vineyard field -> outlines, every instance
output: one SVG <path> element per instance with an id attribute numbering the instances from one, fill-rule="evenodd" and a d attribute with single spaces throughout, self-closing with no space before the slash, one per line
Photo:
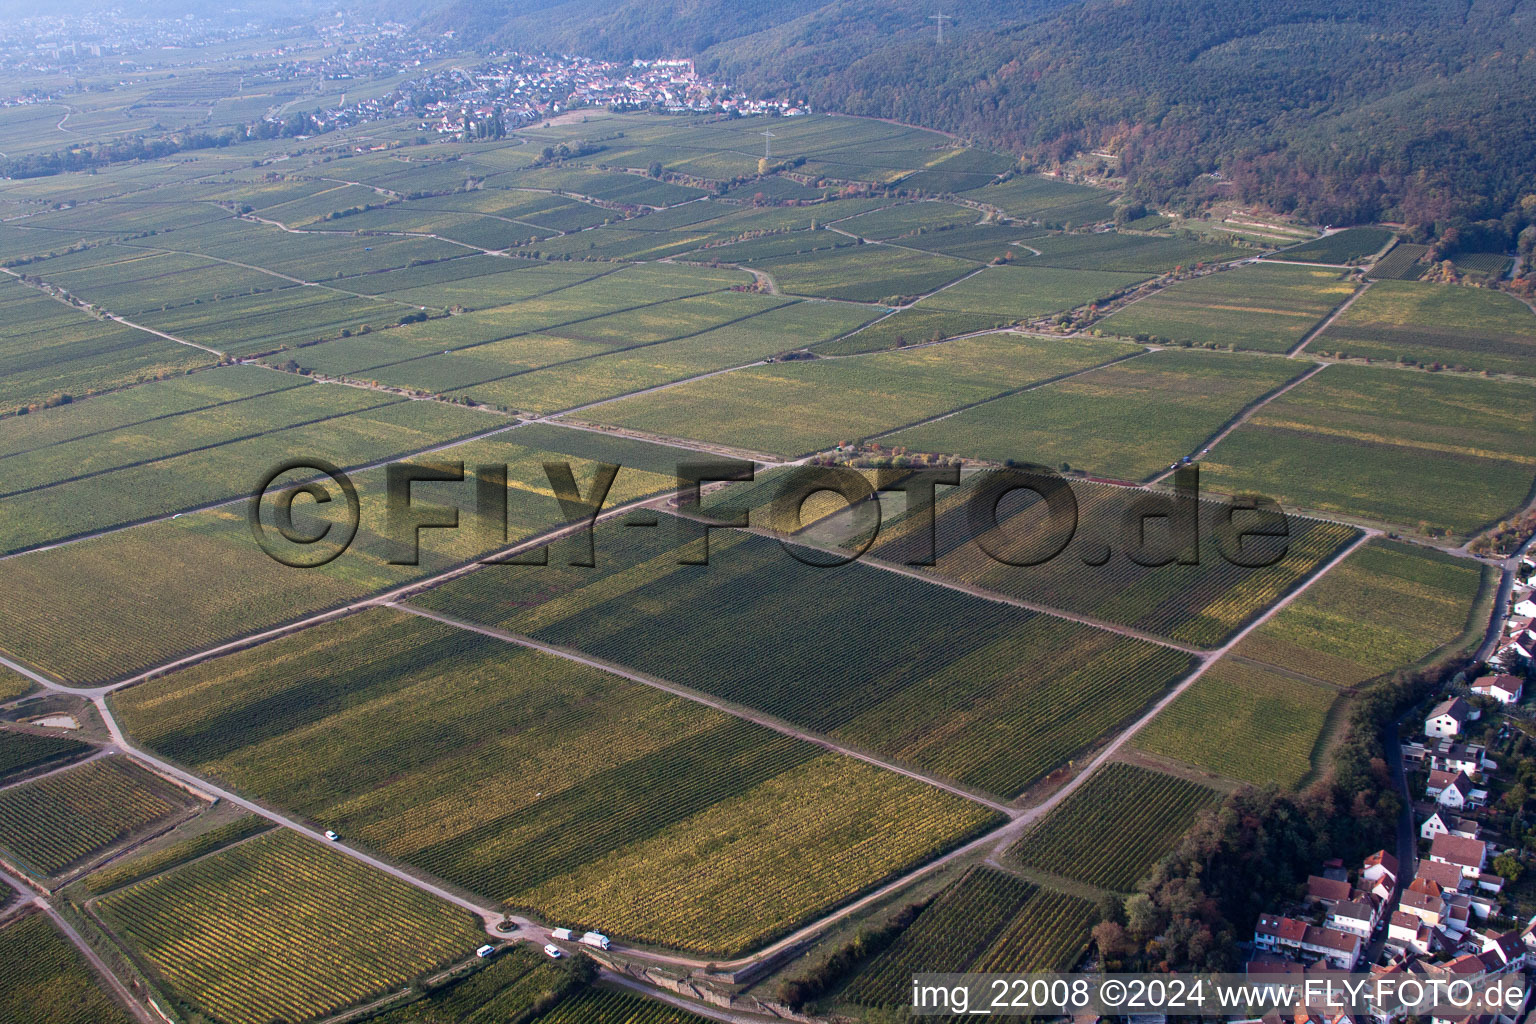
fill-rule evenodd
<path id="1" fill-rule="evenodd" d="M 1068 269 L 1034 265 L 1027 259 L 1008 266 L 991 266 L 922 300 L 916 308 L 922 310 L 941 310 L 1000 316 L 1020 321 L 1074 308 L 1104 299 L 1145 279 L 1148 274 Z"/>
<path id="2" fill-rule="evenodd" d="M 1148 478 L 1178 459 L 1192 453 L 1244 408 L 1307 371 L 1308 364 L 1256 356 L 1162 350 L 1119 362 L 1067 380 L 984 403 L 946 418 L 888 435 L 887 442 L 916 452 L 951 453 L 998 462 L 1008 460 L 1054 466 L 1065 464 L 1111 478 L 1138 481 Z"/>
<path id="3" fill-rule="evenodd" d="M 1119 342 L 1060 342 L 1009 335 L 987 335 L 909 350 L 877 353 L 841 360 L 794 361 L 753 367 L 690 382 L 666 390 L 619 400 L 580 414 L 581 419 L 664 436 L 694 438 L 751 450 L 793 456 L 829 448 L 843 440 L 863 438 L 1060 375 L 1097 365 L 1137 350 Z"/>
<path id="4" fill-rule="evenodd" d="M 1207 345 L 1283 353 L 1298 344 L 1317 323 L 1352 294 L 1356 286 L 1335 270 L 1279 264 L 1259 264 L 1234 268 L 1175 283 L 1106 317 L 1099 326 L 1105 333 L 1175 344 Z"/>
<path id="5" fill-rule="evenodd" d="M 1341 698 L 1334 688 L 1281 673 L 1228 655 L 1211 668 L 1134 737 L 1134 744 L 1141 749 L 1254 785 L 1273 783 L 1289 788 L 1297 787 L 1321 766 L 1321 745 L 1330 714 Z"/>
<path id="6" fill-rule="evenodd" d="M 985 808 L 848 759 L 822 756 L 821 749 L 622 678 L 403 612 L 379 610 L 333 623 L 127 690 L 113 701 L 127 729 L 169 756 L 473 891 L 545 914 L 577 917 L 646 940 L 717 952 L 785 928 L 829 901 L 834 903 L 993 820 Z M 736 820 L 764 820 L 740 833 L 736 852 L 722 865 L 696 851 L 734 833 Z M 766 886 L 777 894 L 771 909 L 749 895 Z M 787 851 L 805 849 L 814 861 L 791 867 Z M 859 859 L 846 860 L 833 836 L 860 850 Z M 582 902 L 608 885 L 619 886 L 598 904 Z M 828 832 L 800 833 L 806 817 Z M 870 817 L 871 807 L 887 807 L 889 817 Z"/>
<path id="7" fill-rule="evenodd" d="M 1536 470 L 1536 407 L 1527 384 L 1334 364 L 1264 407 L 1219 443 L 1203 461 L 1204 484 L 1223 493 L 1261 492 L 1289 506 L 1361 517 L 1443 535 L 1463 537 L 1501 519 L 1526 502 Z"/>
<path id="8" fill-rule="evenodd" d="M 711 1024 L 713 1018 L 705 1017 L 627 992 L 592 988 L 563 1001 L 551 1011 L 537 1018 L 535 1024 Z"/>
<path id="9" fill-rule="evenodd" d="M 134 853 L 86 876 L 83 883 L 88 892 L 99 895 L 144 879 L 270 829 L 272 825 L 268 820 L 254 815 L 244 816 L 198 835 L 149 852 Z"/>
<path id="10" fill-rule="evenodd" d="M 1348 688 L 1395 669 L 1409 667 L 1465 634 L 1471 636 L 1477 626 L 1468 619 L 1480 593 L 1496 585 L 1496 575 L 1491 568 L 1429 548 L 1374 538 L 1248 637 L 1234 650 L 1237 655 Z"/>
<path id="11" fill-rule="evenodd" d="M 537 1004 L 556 1001 L 577 984 L 572 974 L 551 963 L 536 947 L 524 944 L 500 950 L 483 968 L 431 990 L 420 1000 L 369 1019 L 382 1024 L 526 1024 L 533 1019 Z"/>
<path id="12" fill-rule="evenodd" d="M 107 994 L 83 957 L 43 914 L 30 914 L 0 926 L 0 962 L 7 966 L 0 974 L 0 1019 L 17 1024 L 131 1024 L 135 1019 Z"/>
<path id="13" fill-rule="evenodd" d="M 399 986 L 418 975 L 469 955 L 485 936 L 471 915 L 285 830 L 279 830 L 100 898 L 94 907 L 134 954 L 175 996 L 211 1017 L 234 1024 L 264 1024 L 275 1019 L 299 1022 L 324 1016 Z M 230 921 L 240 921 L 239 942 L 231 942 Z"/>
<path id="14" fill-rule="evenodd" d="M 1199 546 L 1195 564 L 1141 565 L 1130 558 L 1134 535 L 1123 532 L 1128 513 L 1143 491 L 1073 480 L 1070 485 L 1078 511 L 1076 539 L 1062 555 L 1035 566 L 1014 566 L 992 558 L 972 535 L 966 504 L 978 477 L 947 493 L 941 492 L 936 521 L 936 566 L 922 571 L 1018 598 L 1136 628 L 1200 647 L 1214 647 L 1291 589 L 1356 536 L 1354 529 L 1336 523 L 1290 516 L 1286 554 L 1270 567 L 1244 568 L 1221 555 L 1216 529 L 1224 506 L 1202 501 Z M 983 541 L 1004 556 L 1019 560 L 1061 542 L 1057 526 L 1040 525 L 1030 514 L 1037 501 L 1032 494 L 1028 503 L 1002 504 L 999 526 L 982 533 Z M 904 518 L 885 526 L 870 555 L 892 562 L 907 564 L 926 554 L 924 525 Z M 1144 562 L 1171 552 L 1176 540 L 1162 528 L 1149 530 Z M 1085 564 L 1097 544 L 1110 558 L 1101 566 Z"/>
<path id="15" fill-rule="evenodd" d="M 1120 762 L 1107 763 L 1013 846 L 1009 852 L 1025 865 L 1112 891 L 1128 892 L 1193 824 L 1198 814 L 1220 800 L 1217 791 L 1177 777 Z"/>
<path id="16" fill-rule="evenodd" d="M 1310 347 L 1342 352 L 1351 357 L 1490 371 L 1528 376 L 1536 374 L 1536 314 L 1519 298 L 1490 289 L 1404 280 L 1375 281 Z"/>
<path id="17" fill-rule="evenodd" d="M 47 880 L 133 836 L 168 823 L 195 804 L 193 798 L 122 757 L 101 758 L 0 792 L 0 849 L 12 863 L 41 880 Z"/>
<path id="18" fill-rule="evenodd" d="M 22 774 L 48 770 L 88 755 L 94 748 L 88 744 L 67 737 L 7 731 L 0 731 L 0 784 Z"/>
<path id="19" fill-rule="evenodd" d="M 846 999 L 859 1005 L 894 1008 L 910 1004 L 912 975 L 923 972 L 954 973 L 973 971 L 1020 973 L 1069 970 L 1087 946 L 1089 928 L 1098 918 L 1098 910 L 1090 901 L 1043 888 L 992 868 L 976 867 L 938 896 L 890 947 L 862 969 L 842 993 Z"/>
<path id="20" fill-rule="evenodd" d="M 1334 264 L 1343 264 L 1372 255 L 1382 249 L 1393 236 L 1393 232 L 1387 228 L 1358 227 L 1350 228 L 1287 248 L 1268 257 L 1272 260 Z"/>
<path id="21" fill-rule="evenodd" d="M 1190 658 L 1180 652 L 857 564 L 829 571 L 805 565 L 762 536 L 717 533 L 710 539 L 710 570 L 701 574 L 681 565 L 670 538 L 635 540 L 636 530 L 598 528 L 598 569 L 541 569 L 472 574 L 414 600 L 424 607 L 463 619 L 502 627 L 582 650 L 763 711 L 997 794 L 1011 797 L 1146 706 L 1189 669 Z M 825 687 L 826 665 L 837 665 L 839 686 Z M 953 637 L 954 644 L 934 645 L 927 638 L 936 633 Z M 769 621 L 758 612 L 765 600 L 776 609 Z M 720 654 L 756 651 L 738 660 Z"/>

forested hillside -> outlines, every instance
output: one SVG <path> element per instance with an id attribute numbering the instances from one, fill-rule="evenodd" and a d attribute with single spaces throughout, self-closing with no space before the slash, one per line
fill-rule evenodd
<path id="1" fill-rule="evenodd" d="M 940 47 L 929 16 L 938 8 L 911 0 L 793 0 L 774 6 L 713 0 L 539 0 L 513 8 L 459 0 L 428 22 L 433 28 L 457 28 L 468 41 L 571 50 L 622 57 L 690 53 L 702 66 L 758 91 L 806 98 L 816 108 L 887 117 L 953 131 L 1051 164 L 1087 149 L 1115 151 L 1136 195 L 1161 202 L 1194 203 L 1227 193 L 1326 223 L 1397 217 L 1416 224 L 1505 218 L 1536 185 L 1536 125 L 1526 108 L 1536 65 L 1536 3 L 1519 0 L 1475 0 L 1471 4 L 1413 0 L 1351 5 L 1325 0 L 1087 0 L 1080 2 L 979 3 L 958 8 Z"/>

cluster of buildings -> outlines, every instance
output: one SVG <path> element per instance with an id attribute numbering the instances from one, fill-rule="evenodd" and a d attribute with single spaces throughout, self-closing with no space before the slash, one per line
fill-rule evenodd
<path id="1" fill-rule="evenodd" d="M 1515 673 L 1536 666 L 1536 560 L 1527 556 L 1519 564 L 1501 639 L 1488 664 L 1491 670 L 1504 673 Z"/>
<path id="2" fill-rule="evenodd" d="M 390 102 L 394 113 L 422 116 L 422 127 L 442 133 L 471 131 L 475 124 L 494 117 L 508 127 L 554 116 L 571 109 L 600 107 L 685 112 L 797 115 L 806 111 L 787 100 L 757 100 L 698 74 L 691 59 L 610 62 L 569 55 L 550 56 L 507 52 L 475 67 L 445 69 L 406 84 Z"/>
<path id="3" fill-rule="evenodd" d="M 1260 915 L 1252 942 L 1256 952 L 1248 967 L 1251 973 L 1282 973 L 1298 965 L 1310 965 L 1326 969 L 1352 971 L 1361 963 L 1363 956 L 1381 926 L 1398 888 L 1400 866 L 1397 858 L 1384 850 L 1367 857 L 1351 883 L 1341 861 L 1325 863 L 1322 875 L 1309 876 L 1305 898 L 1294 912 L 1308 917 L 1273 914 Z"/>

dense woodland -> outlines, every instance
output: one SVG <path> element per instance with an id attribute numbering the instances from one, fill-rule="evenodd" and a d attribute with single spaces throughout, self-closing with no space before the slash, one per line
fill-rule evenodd
<path id="1" fill-rule="evenodd" d="M 628 57 L 692 53 L 705 69 L 760 92 L 806 99 L 817 109 L 893 118 L 962 134 L 1050 166 L 1085 150 L 1116 153 L 1135 197 L 1182 207 L 1225 196 L 1264 204 L 1321 223 L 1392 219 L 1442 231 L 1460 217 L 1510 237 L 1519 224 L 1518 200 L 1536 188 L 1536 127 L 1525 108 L 1536 59 L 1536 3 L 1514 0 L 1452 4 L 1420 0 L 1354 5 L 1312 0 L 1235 4 L 1218 0 L 1036 0 L 1006 4 L 988 0 L 963 7 L 939 48 L 927 4 L 911 0 L 789 0 L 785 4 L 660 0 L 556 0 L 502 7 L 461 0 L 429 19 L 431 27 L 456 27 L 472 40 Z"/>

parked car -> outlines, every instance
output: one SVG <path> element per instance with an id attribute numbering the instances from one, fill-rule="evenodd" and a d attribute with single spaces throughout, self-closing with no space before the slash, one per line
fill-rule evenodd
<path id="1" fill-rule="evenodd" d="M 324 831 L 324 837 L 329 841 L 335 842 L 339 841 L 340 837 L 335 831 L 329 830 Z"/>
<path id="2" fill-rule="evenodd" d="M 551 943 L 544 946 L 544 952 L 550 957 L 556 959 L 563 957 L 564 953 L 558 946 Z"/>

